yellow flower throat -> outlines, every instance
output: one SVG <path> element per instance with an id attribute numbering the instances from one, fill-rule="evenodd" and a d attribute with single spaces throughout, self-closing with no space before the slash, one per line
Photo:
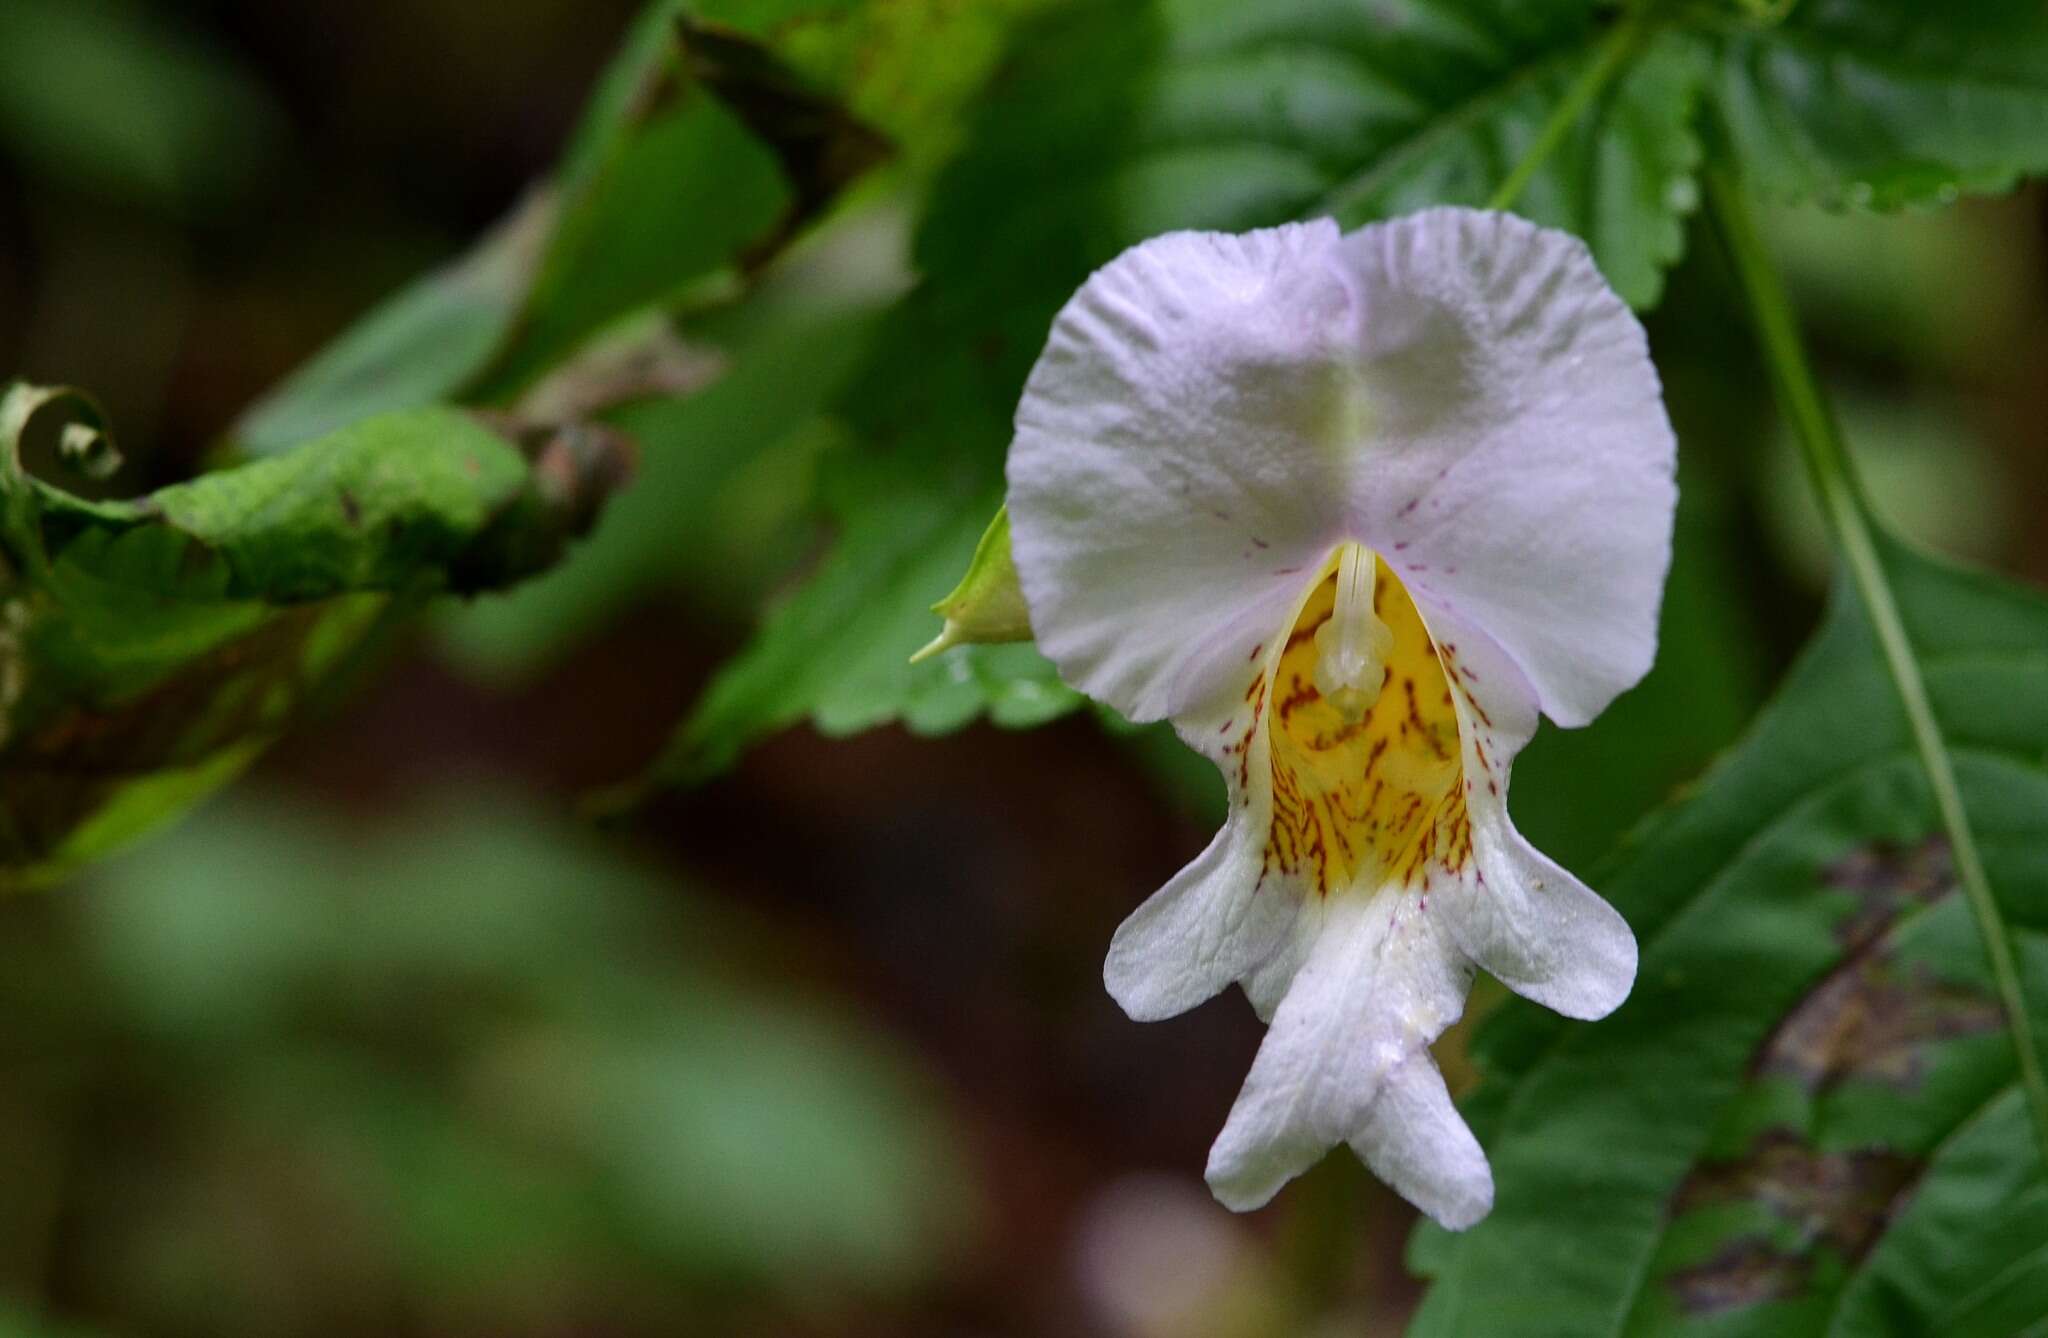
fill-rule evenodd
<path id="1" fill-rule="evenodd" d="M 1355 886 L 1368 891 L 1390 883 L 1428 890 L 1434 876 L 1461 871 L 1472 857 L 1464 767 L 1452 674 L 1458 672 L 1454 647 L 1436 645 L 1398 575 L 1363 545 L 1345 544 L 1333 553 L 1299 613 L 1273 668 L 1270 697 L 1253 705 L 1269 709 L 1273 817 L 1265 854 L 1265 872 L 1305 877 L 1323 895 Z M 1481 750 L 1482 782 L 1499 789 Z"/>

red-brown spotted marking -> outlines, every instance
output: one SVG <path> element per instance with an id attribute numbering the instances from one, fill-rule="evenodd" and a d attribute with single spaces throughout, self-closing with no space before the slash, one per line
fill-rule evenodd
<path id="1" fill-rule="evenodd" d="M 1395 636 L 1380 697 L 1361 719 L 1348 722 L 1314 687 L 1315 633 L 1332 614 L 1337 587 L 1334 566 L 1302 609 L 1271 678 L 1270 755 L 1274 815 L 1265 853 L 1265 872 L 1300 876 L 1321 894 L 1387 882 L 1425 889 L 1436 871 L 1460 872 L 1472 861 L 1458 722 L 1450 684 L 1416 608 L 1395 574 L 1381 563 L 1375 589 L 1375 611 Z M 1269 686 L 1262 674 L 1247 695 L 1254 721 L 1236 750 L 1240 787 L 1249 785 L 1250 739 Z"/>

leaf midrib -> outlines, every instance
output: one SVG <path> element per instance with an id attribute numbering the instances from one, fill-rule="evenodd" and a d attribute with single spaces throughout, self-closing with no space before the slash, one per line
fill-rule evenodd
<path id="1" fill-rule="evenodd" d="M 1506 104 L 1541 79 L 1555 75 L 1577 61 L 1585 59 L 1596 49 L 1602 35 L 1596 28 L 1581 36 L 1577 41 L 1524 64 L 1460 102 L 1431 118 L 1380 156 L 1377 162 L 1326 191 L 1305 212 L 1306 216 L 1340 215 L 1342 211 L 1372 196 L 1391 177 L 1447 137 Z"/>

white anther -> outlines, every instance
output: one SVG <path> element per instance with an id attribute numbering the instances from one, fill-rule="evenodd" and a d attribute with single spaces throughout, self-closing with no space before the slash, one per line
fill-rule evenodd
<path id="1" fill-rule="evenodd" d="M 1378 617 L 1374 608 L 1377 556 L 1359 543 L 1344 544 L 1339 565 L 1335 605 L 1330 618 L 1317 630 L 1315 641 L 1318 653 L 1313 678 L 1319 693 L 1349 722 L 1360 720 L 1378 698 L 1386 677 L 1385 663 L 1395 644 L 1393 633 Z"/>

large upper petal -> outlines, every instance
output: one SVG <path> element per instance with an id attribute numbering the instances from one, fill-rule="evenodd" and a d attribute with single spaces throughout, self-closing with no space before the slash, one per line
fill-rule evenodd
<path id="1" fill-rule="evenodd" d="M 1563 725 L 1584 724 L 1647 671 L 1654 654 L 1658 605 L 1669 561 L 1675 498 L 1675 443 L 1642 327 L 1600 275 L 1582 241 L 1509 215 L 1462 209 L 1433 209 L 1356 231 L 1342 239 L 1341 256 L 1359 305 L 1361 434 L 1349 496 L 1349 528 L 1387 557 L 1419 601 L 1450 607 L 1484 631 L 1514 662 L 1547 714 Z"/>
<path id="2" fill-rule="evenodd" d="M 1341 241 L 1334 223 L 1324 220 L 1238 235 L 1176 232 L 1137 245 L 1094 274 L 1060 313 L 1021 398 L 1007 469 L 1013 548 L 1039 644 L 1070 684 L 1139 721 L 1183 714 L 1228 686 L 1342 534 L 1346 374 L 1356 346 L 1356 313 L 1335 259 Z"/>

